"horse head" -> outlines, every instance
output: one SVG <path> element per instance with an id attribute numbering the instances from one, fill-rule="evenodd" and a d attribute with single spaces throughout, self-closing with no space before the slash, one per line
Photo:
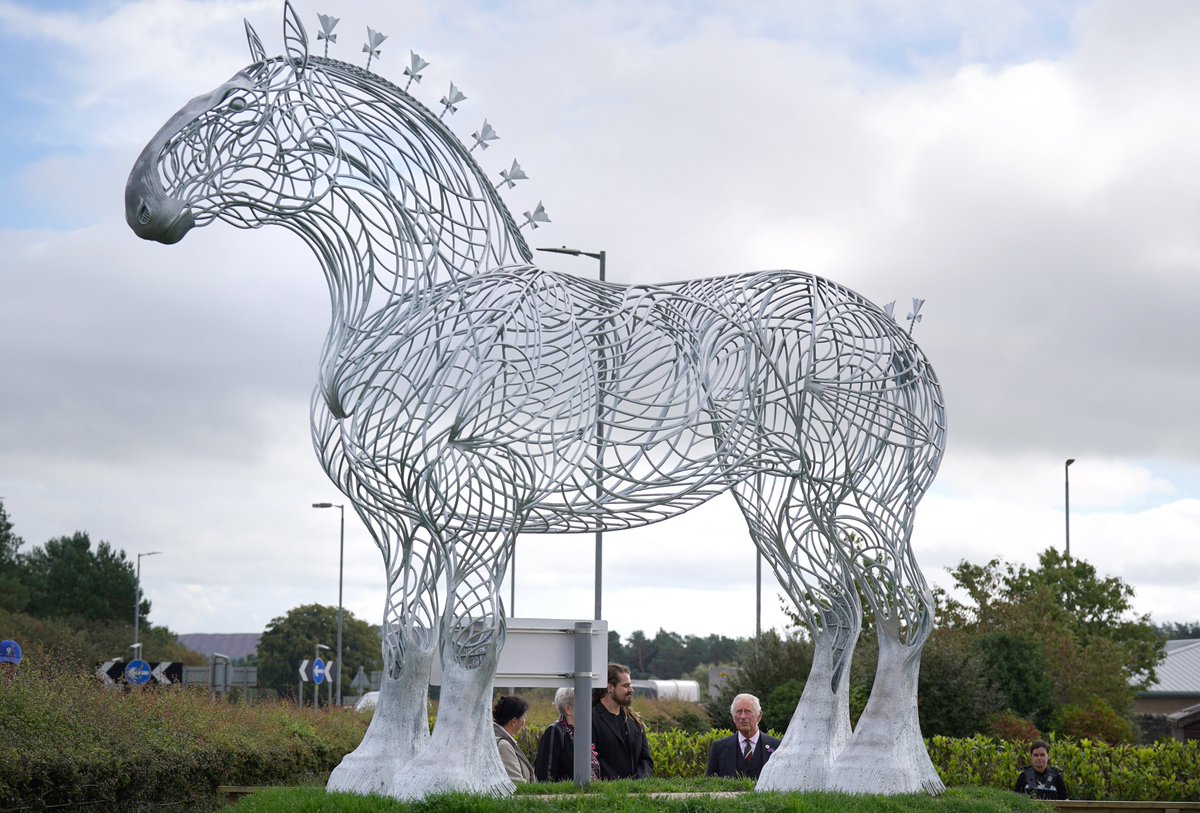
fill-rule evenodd
<path id="1" fill-rule="evenodd" d="M 319 69 L 309 64 L 308 37 L 291 4 L 285 4 L 284 27 L 287 55 L 268 59 L 256 31 L 246 22 L 246 32 L 253 62 L 217 88 L 193 99 L 169 119 L 142 151 L 133 167 L 126 188 L 126 221 L 139 237 L 168 244 L 177 242 L 192 228 L 219 218 L 242 228 L 254 228 L 306 210 L 322 199 L 331 189 L 339 160 L 336 134 L 320 104 L 312 103 L 322 95 L 314 89 L 322 83 Z"/>

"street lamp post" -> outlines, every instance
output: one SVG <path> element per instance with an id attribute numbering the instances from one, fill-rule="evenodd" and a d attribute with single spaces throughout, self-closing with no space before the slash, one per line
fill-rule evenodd
<path id="1" fill-rule="evenodd" d="M 595 532 L 594 619 L 599 621 L 602 616 L 602 562 L 603 532 L 602 527 Z M 546 252 L 564 254 L 572 256 L 586 256 L 597 260 L 599 264 L 599 282 L 606 282 L 606 251 L 591 252 L 565 247 L 538 248 L 537 250 Z M 601 461 L 603 450 L 601 427 L 601 409 L 597 409 L 596 429 L 596 476 L 595 493 L 598 501 L 602 495 L 601 482 Z M 601 398 L 604 370 L 604 360 L 601 356 L 599 363 L 598 376 Z"/>
<path id="2" fill-rule="evenodd" d="M 1064 467 L 1064 488 L 1065 510 L 1065 556 L 1070 559 L 1070 514 L 1069 491 L 1069 468 L 1075 461 L 1075 459 L 1066 459 Z"/>
<path id="3" fill-rule="evenodd" d="M 755 654 L 758 654 L 759 641 L 761 637 L 762 597 L 762 556 L 761 551 L 756 551 L 756 614 L 755 637 Z"/>
<path id="4" fill-rule="evenodd" d="M 140 565 L 142 557 L 158 555 L 162 552 L 156 551 L 151 552 L 137 553 L 137 560 L 135 590 L 134 623 L 134 640 L 132 648 L 135 648 L 135 657 L 140 659 L 141 655 L 141 649 L 139 641 L 140 603 L 141 599 L 140 578 Z"/>
<path id="5" fill-rule="evenodd" d="M 336 689 L 336 706 L 340 707 L 342 703 L 342 668 L 343 594 L 344 542 L 345 519 L 344 504 L 334 504 L 327 502 L 313 503 L 311 507 L 321 509 L 337 507 L 341 513 L 339 553 L 338 609 L 336 640 L 336 671 L 335 675 Z"/>

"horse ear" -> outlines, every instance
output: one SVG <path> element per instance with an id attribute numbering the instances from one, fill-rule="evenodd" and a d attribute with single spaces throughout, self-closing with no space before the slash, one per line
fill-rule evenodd
<path id="1" fill-rule="evenodd" d="M 308 37 L 298 15 L 290 2 L 285 1 L 284 14 L 284 38 L 287 55 L 294 66 L 297 73 L 303 72 L 307 64 L 308 58 Z"/>
<path id="2" fill-rule="evenodd" d="M 261 40 L 248 20 L 244 20 L 247 39 L 252 60 L 255 64 L 267 62 L 267 57 Z"/>

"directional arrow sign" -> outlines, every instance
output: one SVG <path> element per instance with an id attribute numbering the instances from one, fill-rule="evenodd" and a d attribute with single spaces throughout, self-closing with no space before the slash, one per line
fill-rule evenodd
<path id="1" fill-rule="evenodd" d="M 300 680 L 307 683 L 310 679 L 309 664 L 309 660 L 305 659 L 300 663 L 298 671 Z"/>
<path id="2" fill-rule="evenodd" d="M 331 659 L 330 661 L 326 662 L 325 670 L 326 680 L 333 682 L 337 680 L 339 666 L 337 662 Z"/>
<path id="3" fill-rule="evenodd" d="M 115 663 L 115 661 L 108 660 L 99 666 L 96 671 L 97 676 L 101 678 L 106 685 L 115 685 L 115 680 L 107 674 Z"/>
<path id="4" fill-rule="evenodd" d="M 171 676 L 166 673 L 174 666 L 174 662 L 163 662 L 156 664 L 151 664 L 152 668 L 151 672 L 152 676 L 157 683 L 166 685 L 172 682 Z"/>
<path id="5" fill-rule="evenodd" d="M 318 685 L 322 684 L 325 679 L 325 662 L 319 658 L 313 660 L 312 671 L 313 682 Z"/>
<path id="6" fill-rule="evenodd" d="M 126 679 L 129 684 L 139 686 L 145 684 L 150 680 L 152 672 L 149 664 L 142 660 L 139 659 L 131 661 L 125 669 L 125 675 Z"/>

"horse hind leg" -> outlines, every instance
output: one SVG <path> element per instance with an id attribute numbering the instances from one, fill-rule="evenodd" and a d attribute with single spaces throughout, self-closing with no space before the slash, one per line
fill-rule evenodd
<path id="1" fill-rule="evenodd" d="M 823 790 L 830 787 L 832 774 L 838 758 L 851 739 L 852 734 L 849 710 L 849 677 L 852 654 L 860 629 L 861 615 L 851 592 L 829 597 L 827 607 L 821 613 L 821 619 L 810 627 L 813 639 L 813 665 L 780 747 L 763 768 L 756 789 L 766 791 Z"/>
<path id="2" fill-rule="evenodd" d="M 861 628 L 861 610 L 837 551 L 826 539 L 798 504 L 792 503 L 794 484 L 790 478 L 757 478 L 754 488 L 744 483 L 735 489 L 735 496 L 746 517 L 753 540 L 771 565 L 802 618 L 807 620 L 814 647 L 812 667 L 780 747 L 765 765 L 756 786 L 757 790 L 821 790 L 827 786 L 834 761 L 850 739 L 849 694 L 849 666 Z"/>
<path id="3" fill-rule="evenodd" d="M 437 587 L 442 575 L 436 549 L 405 525 L 390 521 L 386 523 L 367 522 L 373 534 L 390 542 L 380 546 L 395 555 L 395 563 L 389 562 L 387 603 L 384 614 L 382 647 L 384 668 L 379 698 L 367 731 L 358 747 L 344 758 L 331 774 L 326 787 L 327 791 L 363 794 L 385 794 L 393 780 L 428 744 L 430 737 L 428 721 L 428 687 L 431 664 L 436 651 Z"/>
<path id="4" fill-rule="evenodd" d="M 878 665 L 870 698 L 857 724 L 851 742 L 836 761 L 831 788 L 847 792 L 894 794 L 924 792 L 936 794 L 945 788 L 928 755 L 920 728 L 917 700 L 921 651 L 933 628 L 933 603 L 931 594 L 913 558 L 908 543 L 911 530 L 911 512 L 906 513 L 903 525 L 888 532 L 882 522 L 872 522 L 859 542 L 866 542 L 869 552 L 856 558 L 864 565 L 856 576 L 875 617 L 879 644 Z M 887 544 L 889 539 L 899 542 L 893 548 Z"/>

